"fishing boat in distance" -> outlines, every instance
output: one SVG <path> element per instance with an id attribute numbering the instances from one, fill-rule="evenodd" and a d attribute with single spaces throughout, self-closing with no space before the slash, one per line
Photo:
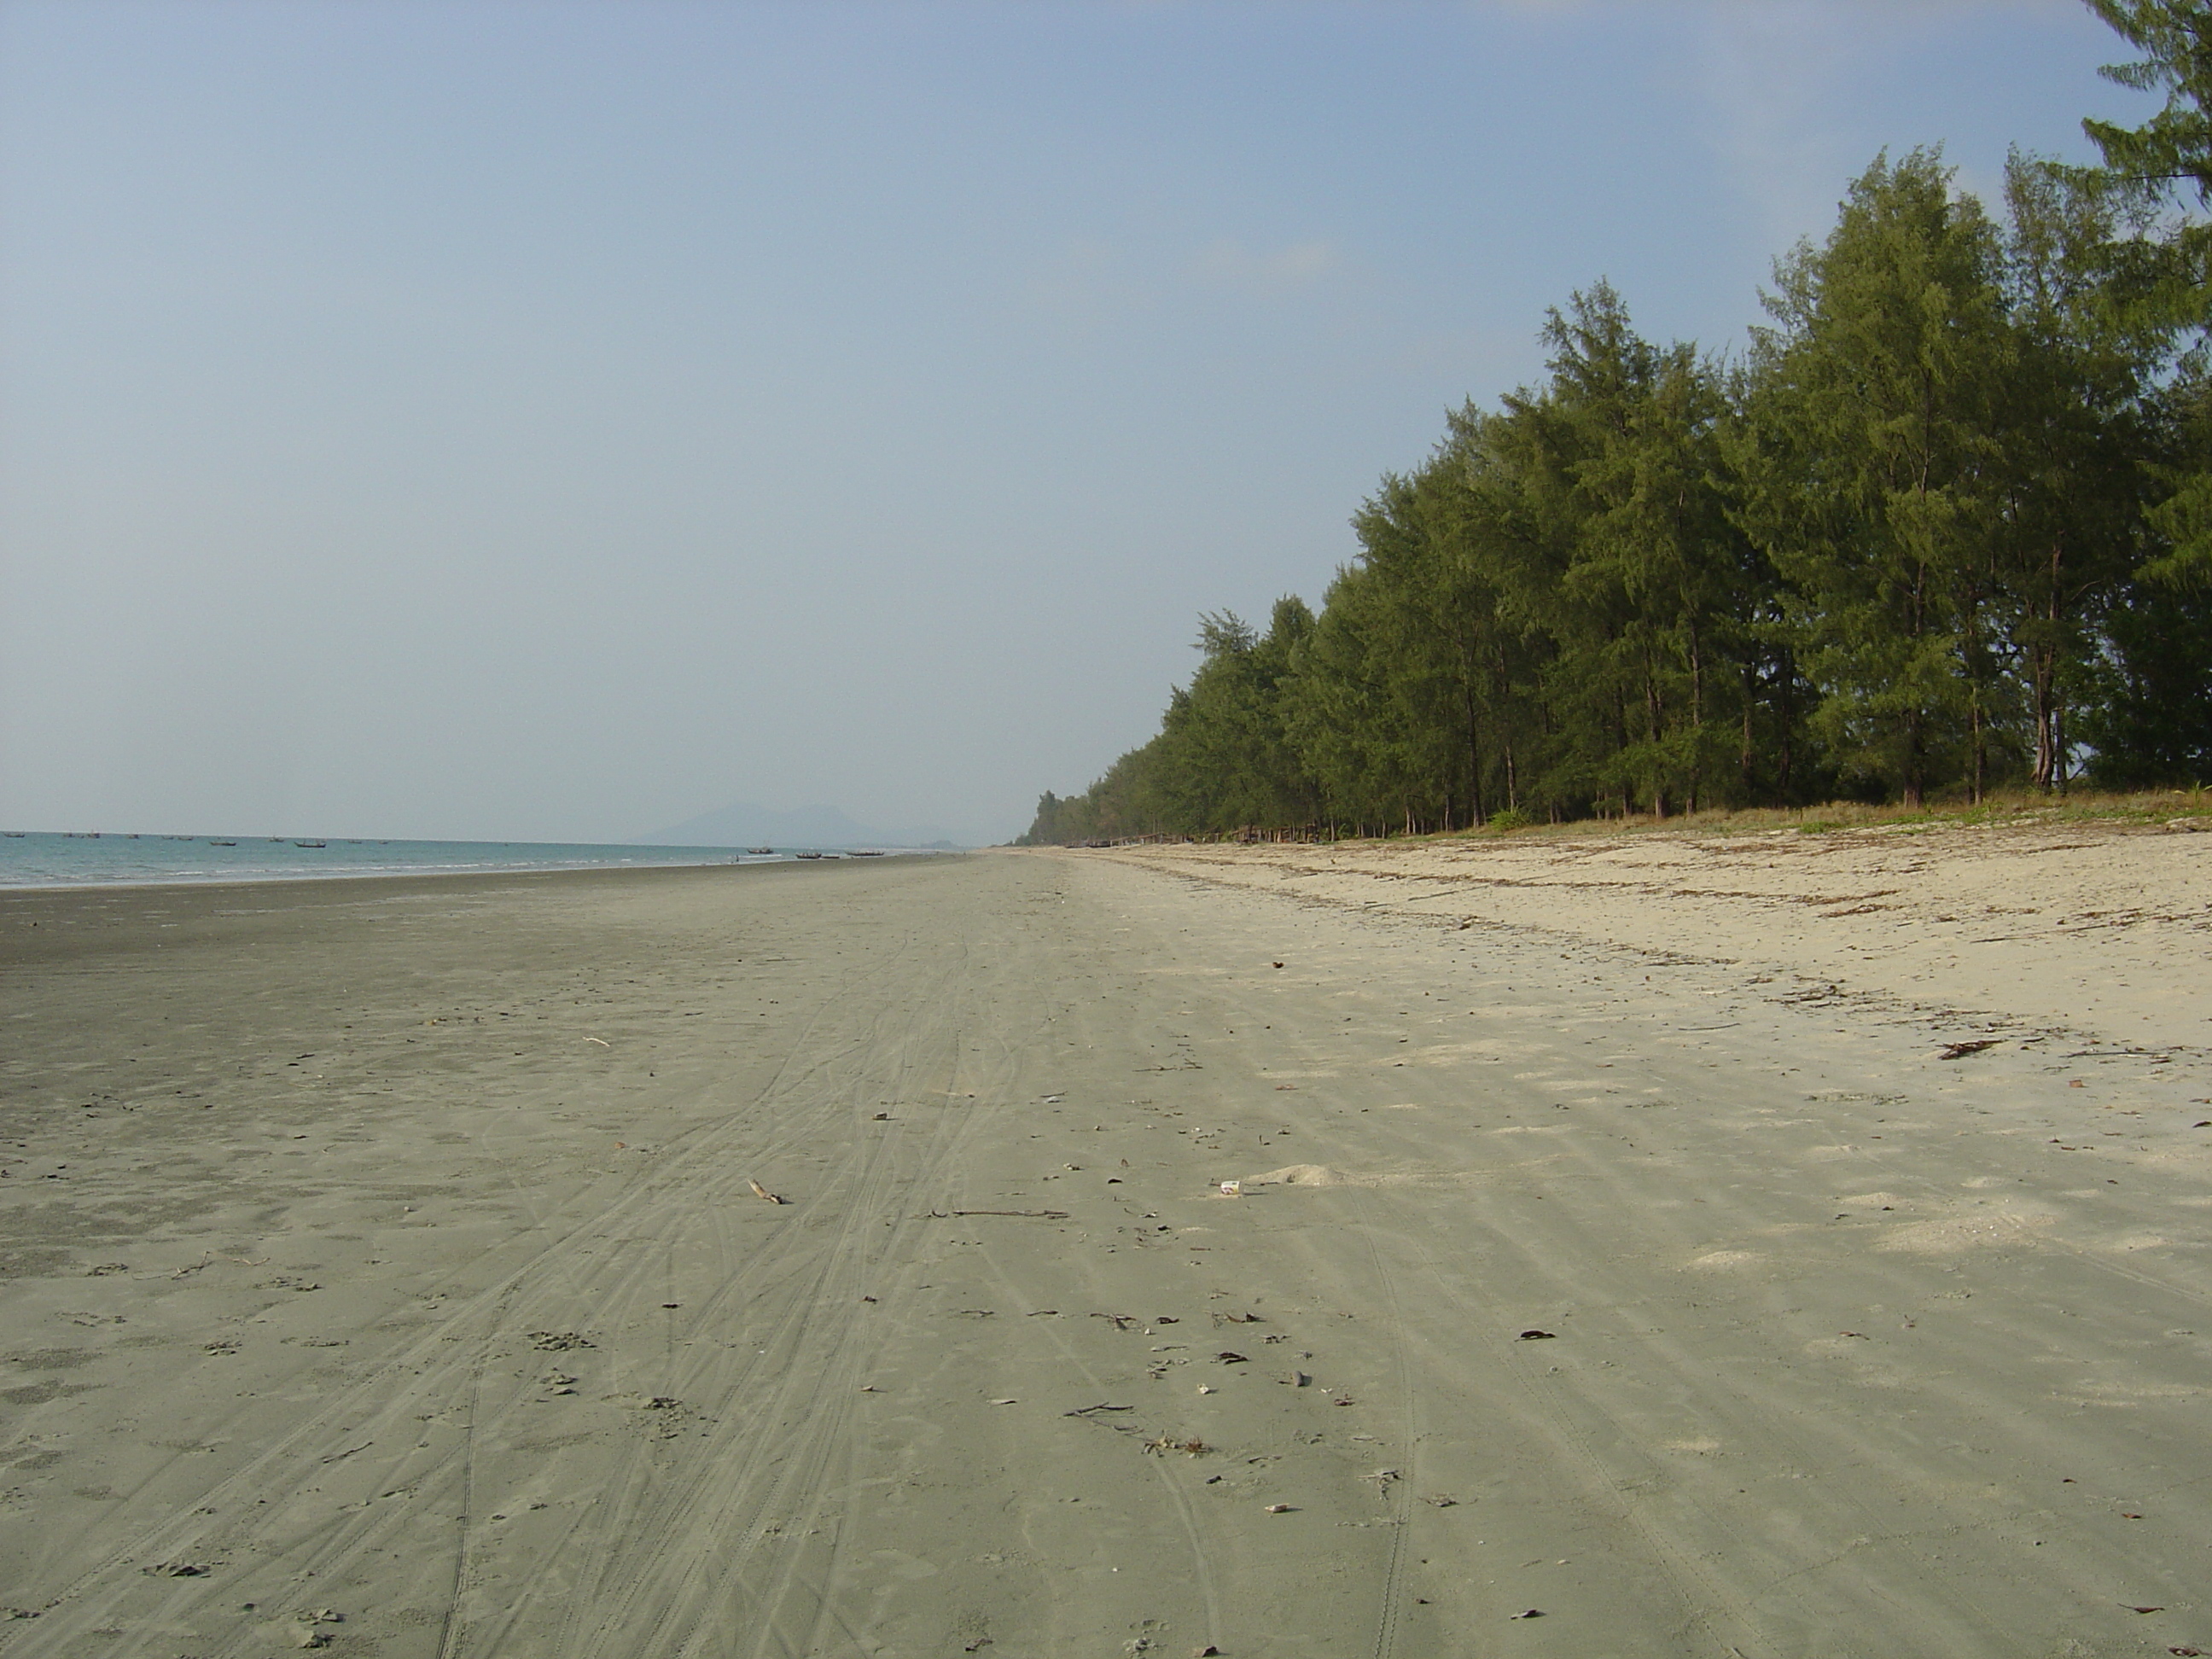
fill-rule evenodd
<path id="1" fill-rule="evenodd" d="M 817 860 L 824 858 L 826 854 L 818 851 L 801 851 L 793 854 L 797 859 L 804 860 Z"/>
<path id="2" fill-rule="evenodd" d="M 293 844 L 297 848 L 311 849 L 321 849 L 326 848 L 327 842 L 321 841 L 295 841 Z"/>
<path id="3" fill-rule="evenodd" d="M 755 856 L 773 856 L 776 849 L 767 847 L 757 847 L 745 849 L 746 854 Z"/>
<path id="4" fill-rule="evenodd" d="M 237 847 L 238 842 L 229 840 L 210 840 L 208 844 L 214 847 Z"/>

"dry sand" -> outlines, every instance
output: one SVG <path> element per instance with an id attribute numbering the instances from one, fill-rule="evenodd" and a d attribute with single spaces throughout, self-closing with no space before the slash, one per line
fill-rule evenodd
<path id="1" fill-rule="evenodd" d="M 1413 848 L 1014 854 L 883 864 L 0 896 L 0 1654 L 47 1655 L 2139 1655 L 2212 1647 L 2212 1128 L 2206 836 L 1791 839 Z"/>

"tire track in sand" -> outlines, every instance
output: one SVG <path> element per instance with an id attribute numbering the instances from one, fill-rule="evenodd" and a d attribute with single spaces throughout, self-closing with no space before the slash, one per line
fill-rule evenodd
<path id="1" fill-rule="evenodd" d="M 757 1652 L 797 1650 L 836 1611 L 827 1602 L 840 1529 L 820 1527 L 826 1507 L 850 1485 L 829 1479 L 832 1462 L 852 1457 L 849 1418 L 872 1343 L 860 1300 L 872 1277 L 921 1244 L 929 1230 L 913 1211 L 933 1207 L 957 1177 L 963 1152 L 994 1123 L 1018 1048 L 1006 1044 L 987 1074 L 960 1072 L 963 1031 L 988 1031 L 1006 1015 L 1006 1000 L 994 994 L 982 1010 L 972 958 L 963 956 L 937 994 L 910 998 L 894 1036 L 878 1041 L 905 1093 L 925 1063 L 948 1092 L 975 1092 L 979 1104 L 939 1123 L 909 1168 L 896 1166 L 887 1154 L 902 1138 L 884 1137 L 842 1171 L 834 1237 L 812 1249 L 809 1272 L 787 1291 L 775 1340 L 766 1356 L 771 1398 L 740 1427 L 726 1419 L 684 1478 L 655 1490 L 653 1504 L 624 1533 L 652 1542 L 635 1547 L 611 1539 L 597 1582 L 618 1583 L 612 1609 L 568 1626 L 555 1654 L 654 1656 L 730 1649 L 732 1632 L 743 1624 Z"/>
<path id="2" fill-rule="evenodd" d="M 243 1527 L 218 1518 L 236 1507 L 252 1512 L 255 1492 L 299 1492 L 329 1477 L 331 1463 L 368 1444 L 412 1440 L 422 1406 L 442 1404 L 483 1371 L 486 1358 L 540 1322 L 555 1328 L 576 1321 L 584 1243 L 735 1196 L 744 1168 L 817 1140 L 840 1108 L 840 1061 L 867 1042 L 833 1044 L 828 1057 L 801 1059 L 855 987 L 826 1001 L 759 1104 L 769 1109 L 811 1094 L 814 1103 L 797 1116 L 763 1124 L 759 1111 L 696 1131 L 632 1188 L 569 1226 L 451 1310 L 441 1323 L 389 1350 L 370 1370 L 230 1476 L 205 1490 L 201 1504 L 140 1531 L 67 1589 L 41 1620 L 18 1628 L 6 1650 L 30 1656 L 62 1652 L 96 1627 L 179 1630 L 219 1601 L 233 1607 L 244 1577 L 330 1577 L 358 1566 L 400 1529 L 418 1526 L 486 1436 L 506 1425 L 520 1404 L 520 1390 L 464 1430 L 458 1449 L 416 1448 L 400 1456 L 349 1466 L 358 1501 L 339 1506 L 339 1519 L 304 1525 L 296 1513 L 267 1514 Z M 720 1301 L 740 1300 L 799 1250 L 810 1206 L 802 1206 L 757 1261 L 745 1265 Z M 145 1562 L 190 1558 L 251 1563 L 207 1578 L 153 1579 L 131 1569 Z M 653 1265 L 647 1251 L 598 1298 L 599 1308 L 635 1291 Z M 483 1651 L 465 1616 L 456 1615 L 443 1651 Z M 842 1257 L 860 1261 L 857 1219 L 842 1229 Z M 893 1053 L 912 1055 L 915 1033 L 902 1031 Z M 951 1146 L 940 1127 L 933 1164 L 941 1165 Z M 401 1492 L 412 1495 L 409 1503 L 375 1503 Z M 961 1130 L 971 1133 L 982 1115 L 969 1113 Z M 937 999 L 926 996 L 905 1006 L 928 1008 Z M 792 1304 L 803 1329 L 804 1297 Z M 879 1136 L 872 1158 L 893 1140 Z M 750 1366 L 731 1380 L 742 1387 Z"/>

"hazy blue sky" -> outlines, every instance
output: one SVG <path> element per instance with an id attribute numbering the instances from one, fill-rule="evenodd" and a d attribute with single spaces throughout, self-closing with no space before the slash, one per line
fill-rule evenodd
<path id="1" fill-rule="evenodd" d="M 1024 826 L 1039 789 L 1075 790 L 1152 730 L 1203 610 L 1320 592 L 1354 547 L 1346 521 L 1383 470 L 1418 462 L 1453 406 L 1534 378 L 1542 308 L 1607 275 L 1651 337 L 1739 342 L 1775 252 L 1827 227 L 1844 185 L 1882 148 L 1942 141 L 1970 186 L 1994 185 L 2008 143 L 2082 157 L 2080 117 L 2141 107 L 2094 74 L 2124 49 L 2076 0 L 1469 0 L 1469 3 L 735 3 L 0 0 L 0 823 L 15 827 L 599 839 L 643 832 L 729 801 L 839 804 L 863 821 L 1000 839 Z"/>

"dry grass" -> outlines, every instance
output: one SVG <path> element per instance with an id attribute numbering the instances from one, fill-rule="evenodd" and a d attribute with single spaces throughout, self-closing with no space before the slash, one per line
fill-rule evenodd
<path id="1" fill-rule="evenodd" d="M 1844 801 L 1800 808 L 1764 808 L 1677 814 L 1662 819 L 1644 815 L 1499 829 L 1486 828 L 1413 838 L 1431 841 L 1661 834 L 1676 836 L 1723 836 L 1789 830 L 1810 835 L 1856 830 L 1886 830 L 1905 834 L 1942 827 L 2024 827 L 2068 823 L 2160 825 L 2179 819 L 2212 816 L 2212 793 L 2201 787 L 2121 793 L 2076 789 L 2057 796 L 2025 791 L 1991 795 L 1978 804 L 1942 800 L 1917 808 Z"/>

